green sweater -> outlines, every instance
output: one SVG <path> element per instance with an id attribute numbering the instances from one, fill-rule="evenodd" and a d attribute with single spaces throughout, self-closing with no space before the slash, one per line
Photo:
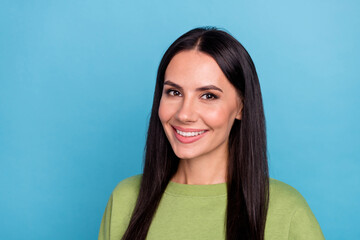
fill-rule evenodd
<path id="1" fill-rule="evenodd" d="M 147 238 L 149 240 L 191 240 L 225 239 L 225 227 L 224 227 L 227 198 L 226 183 L 207 185 L 191 185 L 175 183 L 170 181 L 163 195 L 156 213 L 151 223 Z M 302 195 L 294 188 L 280 181 L 274 179 L 270 179 L 270 199 L 265 231 L 265 240 L 280 240 L 284 239 L 309 240 L 317 240 L 324 239 L 321 229 L 314 215 Z M 142 175 L 140 174 L 127 178 L 120 182 L 114 190 L 107 204 L 100 228 L 99 236 L 98 240 L 120 240 L 127 228 L 138 194 Z"/>

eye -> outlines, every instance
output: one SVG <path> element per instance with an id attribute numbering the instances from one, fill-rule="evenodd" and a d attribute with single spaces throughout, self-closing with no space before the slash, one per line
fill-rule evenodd
<path id="1" fill-rule="evenodd" d="M 201 96 L 203 97 L 200 98 L 205 99 L 211 99 L 209 100 L 213 99 L 217 99 L 219 97 L 214 94 L 210 93 L 207 93 Z"/>
<path id="2" fill-rule="evenodd" d="M 179 91 L 171 89 L 170 89 L 166 91 L 167 94 L 171 96 L 178 96 L 182 94 L 179 92 Z"/>

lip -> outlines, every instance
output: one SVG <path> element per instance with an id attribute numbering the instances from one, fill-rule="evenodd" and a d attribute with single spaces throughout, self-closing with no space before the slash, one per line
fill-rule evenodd
<path id="1" fill-rule="evenodd" d="M 184 128 L 177 126 L 172 126 L 171 124 L 172 127 L 183 132 L 193 132 L 208 131 L 205 129 L 198 129 Z"/>
<path id="2" fill-rule="evenodd" d="M 192 143 L 197 141 L 203 137 L 207 134 L 208 130 L 190 129 L 180 130 L 185 128 L 180 128 L 172 126 L 174 134 L 177 140 L 182 143 L 187 144 Z M 181 136 L 183 135 L 178 134 L 176 130 L 178 130 L 186 132 L 194 132 L 205 131 L 205 132 L 201 134 L 196 136 L 187 137 Z"/>

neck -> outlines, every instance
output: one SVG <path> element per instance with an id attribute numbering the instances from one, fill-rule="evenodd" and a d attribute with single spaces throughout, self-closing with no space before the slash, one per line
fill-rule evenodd
<path id="1" fill-rule="evenodd" d="M 180 160 L 178 169 L 171 181 L 178 183 L 185 184 L 207 185 L 210 184 L 217 184 L 226 182 L 227 164 L 228 154 L 218 154 L 216 155 L 212 154 L 211 159 L 208 155 L 190 159 L 182 159 Z"/>

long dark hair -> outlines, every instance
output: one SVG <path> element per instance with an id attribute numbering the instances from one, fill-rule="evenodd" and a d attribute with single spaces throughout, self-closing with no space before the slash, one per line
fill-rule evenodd
<path id="1" fill-rule="evenodd" d="M 269 178 L 266 149 L 266 140 L 265 119 L 259 82 L 253 61 L 243 46 L 234 38 L 226 32 L 213 27 L 205 27 L 191 30 L 180 37 L 171 45 L 165 53 L 160 63 L 158 70 L 152 109 L 147 136 L 143 173 L 138 198 L 127 229 L 121 240 L 142 240 L 146 238 L 151 222 L 165 189 L 172 177 L 176 173 L 179 163 L 179 159 L 174 153 L 164 131 L 158 115 L 158 111 L 163 89 L 165 71 L 171 59 L 181 51 L 195 49 L 205 53 L 214 58 L 226 77 L 236 89 L 243 102 L 242 119 L 235 121 L 230 132 L 228 149 L 229 153 L 227 176 L 227 196 L 228 194 L 226 217 L 226 240 L 241 239 L 263 240 L 268 206 L 269 190 Z"/>

